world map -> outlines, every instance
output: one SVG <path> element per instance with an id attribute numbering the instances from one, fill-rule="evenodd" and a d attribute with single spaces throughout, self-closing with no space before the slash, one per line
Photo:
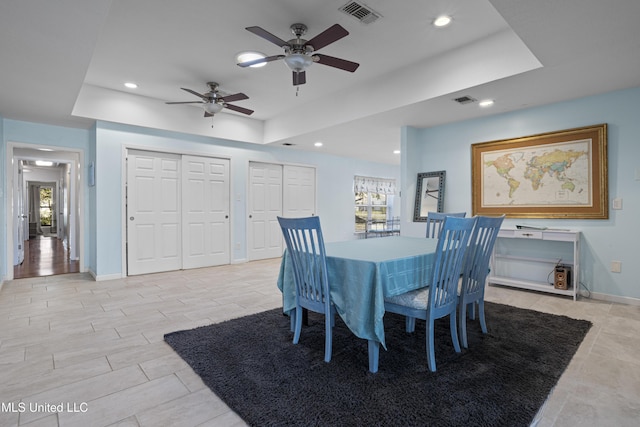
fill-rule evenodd
<path id="1" fill-rule="evenodd" d="M 493 151 L 483 153 L 482 158 L 483 174 L 482 178 L 483 198 L 482 205 L 487 207 L 508 205 L 515 206 L 523 205 L 536 206 L 562 206 L 591 205 L 590 192 L 590 140 L 582 140 L 515 149 Z"/>

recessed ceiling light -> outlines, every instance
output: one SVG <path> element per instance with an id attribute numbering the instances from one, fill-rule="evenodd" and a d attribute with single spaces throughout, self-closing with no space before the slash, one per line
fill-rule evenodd
<path id="1" fill-rule="evenodd" d="M 125 85 L 124 86 L 131 89 L 135 89 L 139 86 L 135 83 L 131 82 L 127 82 L 123 84 Z"/>
<path id="2" fill-rule="evenodd" d="M 46 161 L 38 160 L 35 162 L 37 166 L 52 166 L 53 164 L 53 162 L 51 161 Z"/>
<path id="3" fill-rule="evenodd" d="M 486 99 L 488 100 L 483 100 L 479 102 L 479 106 L 482 107 L 488 107 L 493 105 L 494 103 L 494 101 L 490 99 Z"/>
<path id="4" fill-rule="evenodd" d="M 323 143 L 319 141 L 317 142 L 316 143 L 315 141 L 314 146 L 319 147 L 323 146 Z"/>
<path id="5" fill-rule="evenodd" d="M 399 154 L 402 152 L 399 150 L 395 150 L 394 149 L 393 154 Z"/>
<path id="6" fill-rule="evenodd" d="M 266 58 L 266 55 L 259 52 L 252 51 L 248 52 L 243 52 L 239 53 L 236 57 L 236 61 L 238 64 L 259 59 Z M 266 62 L 261 63 L 249 66 L 251 68 L 256 68 L 265 66 L 268 63 Z"/>
<path id="7" fill-rule="evenodd" d="M 433 25 L 437 27 L 444 27 L 450 24 L 452 20 L 451 16 L 443 15 L 438 17 L 434 20 Z"/>
<path id="8" fill-rule="evenodd" d="M 48 148 L 38 148 L 38 150 L 43 151 L 51 152 L 55 150 Z"/>

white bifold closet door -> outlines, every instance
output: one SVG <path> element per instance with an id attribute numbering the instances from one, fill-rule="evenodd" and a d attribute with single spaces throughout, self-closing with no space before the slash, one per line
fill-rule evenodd
<path id="1" fill-rule="evenodd" d="M 229 242 L 230 238 L 229 217 L 229 160 L 164 153 L 129 150 L 127 163 L 127 275 L 135 275 L 226 264 L 230 262 Z"/>
<path id="2" fill-rule="evenodd" d="M 315 168 L 310 167 L 251 162 L 249 170 L 248 243 L 248 254 L 249 260 L 255 260 L 280 257 L 283 252 L 283 242 L 282 233 L 277 220 L 277 216 L 292 217 L 303 217 L 315 215 L 316 205 L 316 173 Z"/>
<path id="3" fill-rule="evenodd" d="M 183 170 L 182 191 L 183 197 L 182 209 L 183 217 L 183 268 L 187 269 L 226 264 L 230 263 L 229 224 L 229 205 L 230 201 L 229 186 L 229 161 L 222 159 L 188 156 L 183 156 L 182 160 Z"/>

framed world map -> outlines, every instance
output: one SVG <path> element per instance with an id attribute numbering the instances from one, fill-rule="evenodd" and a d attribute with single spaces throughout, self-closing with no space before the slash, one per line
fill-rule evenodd
<path id="1" fill-rule="evenodd" d="M 474 215 L 506 215 L 513 218 L 561 218 L 608 219 L 607 146 L 607 124 L 598 125 L 510 139 L 472 144 L 472 209 Z"/>

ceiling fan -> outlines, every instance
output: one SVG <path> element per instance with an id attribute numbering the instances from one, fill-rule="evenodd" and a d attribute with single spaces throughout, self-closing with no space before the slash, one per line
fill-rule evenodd
<path id="1" fill-rule="evenodd" d="M 310 40 L 300 38 L 308 31 L 306 25 L 298 23 L 289 27 L 296 38 L 285 41 L 261 28 L 256 26 L 245 28 L 250 32 L 283 48 L 285 54 L 266 57 L 237 64 L 241 67 L 248 67 L 254 65 L 282 59 L 293 72 L 293 85 L 306 84 L 306 69 L 314 62 L 351 72 L 353 72 L 359 67 L 358 63 L 326 55 L 314 53 L 322 48 L 348 35 L 348 31 L 338 24 L 332 26 Z"/>
<path id="2" fill-rule="evenodd" d="M 187 88 L 180 88 L 183 90 L 197 96 L 203 100 L 199 101 L 169 102 L 165 104 L 180 104 L 201 103 L 205 111 L 204 117 L 212 117 L 216 113 L 220 112 L 224 108 L 225 108 L 245 114 L 250 115 L 255 111 L 249 109 L 230 104 L 228 103 L 230 102 L 249 99 L 249 97 L 243 93 L 239 93 L 223 96 L 222 97 L 218 90 L 219 84 L 215 82 L 208 82 L 209 92 L 202 94 Z"/>

